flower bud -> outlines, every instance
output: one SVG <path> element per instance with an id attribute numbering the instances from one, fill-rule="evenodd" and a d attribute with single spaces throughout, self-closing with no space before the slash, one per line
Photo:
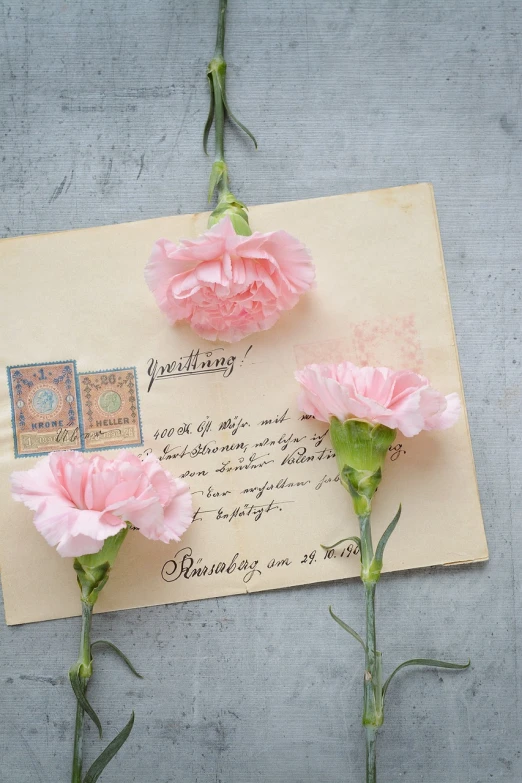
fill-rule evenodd
<path id="1" fill-rule="evenodd" d="M 382 475 L 381 471 L 389 448 L 398 432 L 381 424 L 373 424 L 357 419 L 347 419 L 344 423 L 333 416 L 330 420 L 330 436 L 337 460 L 341 483 L 351 494 L 356 513 L 360 516 L 369 514 L 371 509 L 371 500 L 381 480 Z"/>

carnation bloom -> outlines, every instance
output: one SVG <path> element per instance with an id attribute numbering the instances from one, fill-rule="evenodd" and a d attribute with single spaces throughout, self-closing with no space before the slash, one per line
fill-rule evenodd
<path id="1" fill-rule="evenodd" d="M 192 496 L 188 484 L 181 479 L 177 478 L 162 468 L 160 462 L 156 457 L 149 455 L 142 463 L 143 470 L 157 500 L 142 512 L 137 512 L 134 516 L 134 523 L 147 538 L 167 543 L 172 540 L 180 541 L 182 535 L 193 520 Z"/>
<path id="2" fill-rule="evenodd" d="M 310 254 L 299 241 L 284 231 L 264 233 L 256 232 L 249 236 L 237 235 L 228 216 L 196 239 L 184 239 L 178 246 L 166 239 L 161 239 L 156 242 L 145 270 L 145 278 L 161 310 L 165 312 L 170 322 L 187 321 L 198 335 L 206 339 L 236 342 L 251 333 L 268 329 L 277 321 L 281 313 L 294 307 L 302 294 L 310 289 L 316 276 Z"/>
<path id="3" fill-rule="evenodd" d="M 147 538 L 164 541 L 179 540 L 192 521 L 192 501 L 188 485 L 164 471 L 155 457 L 149 457 L 143 462 L 133 454 L 121 452 L 113 460 L 99 456 L 86 456 L 77 452 L 55 452 L 40 460 L 31 470 L 12 473 L 11 480 L 13 497 L 35 512 L 34 524 L 50 545 L 55 546 L 60 555 L 67 557 L 79 557 L 100 551 L 106 539 L 116 534 L 130 524 L 138 528 Z"/>
<path id="4" fill-rule="evenodd" d="M 458 419 L 461 409 L 459 397 L 455 392 L 445 396 L 432 388 L 427 378 L 410 371 L 394 371 L 388 368 L 358 367 L 347 361 L 339 364 L 318 365 L 312 364 L 294 374 L 302 388 L 298 402 L 300 410 L 322 421 L 329 422 L 333 416 L 342 422 L 354 418 L 400 430 L 404 436 L 411 437 L 423 430 L 441 430 L 451 427 Z"/>

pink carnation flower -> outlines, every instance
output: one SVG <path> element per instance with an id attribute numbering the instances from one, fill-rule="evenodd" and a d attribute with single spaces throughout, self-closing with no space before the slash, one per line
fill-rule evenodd
<path id="1" fill-rule="evenodd" d="M 127 522 L 138 528 L 147 538 L 167 542 L 173 539 L 178 541 L 192 521 L 192 500 L 188 485 L 163 470 L 155 457 L 148 457 L 143 463 L 135 455 L 122 452 L 114 459 L 106 459 L 100 456 L 86 456 L 77 452 L 55 452 L 39 461 L 31 470 L 12 473 L 11 480 L 13 497 L 35 512 L 34 524 L 50 545 L 55 546 L 60 555 L 67 557 L 78 557 L 100 551 L 105 540 L 126 527 Z"/>
<path id="2" fill-rule="evenodd" d="M 149 455 L 141 464 L 146 477 L 155 496 L 155 502 L 142 511 L 138 511 L 134 516 L 134 523 L 147 538 L 168 543 L 172 540 L 180 541 L 182 535 L 193 520 L 192 496 L 188 484 L 181 479 L 177 478 L 162 468 L 160 462 L 156 457 Z"/>
<path id="3" fill-rule="evenodd" d="M 252 333 L 270 328 L 278 319 L 281 313 L 294 307 L 302 294 L 311 288 L 316 277 L 310 254 L 298 240 L 282 230 L 265 234 L 256 232 L 249 236 L 236 235 L 230 218 L 226 217 L 196 240 L 188 239 L 182 240 L 179 246 L 163 238 L 156 242 L 145 270 L 145 279 L 157 302 L 172 324 L 186 320 L 198 335 L 206 339 L 235 342 Z"/>
<path id="4" fill-rule="evenodd" d="M 404 436 L 411 437 L 423 430 L 441 430 L 451 427 L 457 420 L 461 411 L 460 401 L 456 392 L 445 396 L 432 388 L 427 378 L 410 371 L 394 371 L 388 368 L 358 367 L 348 362 L 338 364 L 322 365 L 312 364 L 295 373 L 295 377 L 302 386 L 298 402 L 300 410 L 322 421 L 329 422 L 331 417 L 337 417 L 341 422 L 352 417 L 400 430 Z"/>

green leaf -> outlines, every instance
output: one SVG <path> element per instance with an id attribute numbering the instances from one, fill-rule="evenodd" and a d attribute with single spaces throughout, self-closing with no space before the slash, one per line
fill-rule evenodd
<path id="1" fill-rule="evenodd" d="M 225 84 L 224 80 L 219 72 L 218 77 L 221 90 L 222 100 L 227 114 L 233 122 L 235 122 L 237 126 L 247 134 L 254 144 L 256 150 L 258 147 L 257 140 L 248 128 L 239 121 L 231 111 L 229 107 L 226 95 Z"/>
<path id="2" fill-rule="evenodd" d="M 342 539 L 338 541 L 334 544 L 329 546 L 323 545 L 319 545 L 325 550 L 329 550 L 333 549 L 346 541 L 354 541 L 361 550 L 361 541 L 359 537 L 353 536 L 354 537 L 349 537 Z"/>
<path id="3" fill-rule="evenodd" d="M 78 664 L 69 670 L 69 677 L 73 691 L 79 704 L 86 713 L 87 713 L 98 729 L 100 738 L 102 737 L 102 728 L 101 723 L 96 713 L 87 698 L 85 694 L 86 687 L 85 682 L 79 675 Z"/>
<path id="4" fill-rule="evenodd" d="M 115 652 L 124 662 L 135 676 L 139 678 L 143 679 L 143 675 L 139 674 L 130 661 L 120 649 L 114 644 L 107 640 L 98 640 L 91 644 L 91 656 L 93 650 L 95 646 L 99 645 L 103 645 L 107 646 Z"/>
<path id="5" fill-rule="evenodd" d="M 333 613 L 331 606 L 329 608 L 329 612 L 331 616 L 340 626 L 342 628 L 354 637 L 363 647 L 366 652 L 366 646 L 363 640 L 359 634 L 353 629 Z"/>
<path id="6" fill-rule="evenodd" d="M 378 562 L 382 569 L 382 565 L 384 550 L 386 545 L 398 522 L 400 518 L 402 509 L 400 504 L 398 510 L 392 521 L 388 526 L 384 532 L 377 546 L 375 553 L 374 560 Z"/>
<path id="7" fill-rule="evenodd" d="M 203 139 L 203 146 L 205 154 L 208 155 L 207 147 L 209 134 L 211 129 L 214 117 L 215 102 L 215 98 L 214 93 L 211 74 L 207 74 L 209 80 L 210 92 L 210 105 L 209 112 L 205 126 L 204 130 Z"/>
<path id="8" fill-rule="evenodd" d="M 84 779 L 83 783 L 95 783 L 105 768 L 114 757 L 118 751 L 126 741 L 132 729 L 134 721 L 134 711 L 129 721 L 119 734 L 115 737 L 93 763 L 89 769 Z"/>
<path id="9" fill-rule="evenodd" d="M 465 664 L 460 664 L 442 661 L 434 659 L 424 658 L 420 658 L 416 659 L 411 659 L 400 664 L 387 679 L 383 687 L 383 698 L 392 679 L 402 668 L 415 665 L 431 667 L 462 670 L 468 668 L 471 662 L 470 660 Z"/>

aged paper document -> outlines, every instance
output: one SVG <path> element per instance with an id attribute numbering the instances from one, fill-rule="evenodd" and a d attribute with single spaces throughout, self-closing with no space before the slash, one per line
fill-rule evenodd
<path id="1" fill-rule="evenodd" d="M 360 565 L 352 544 L 327 553 L 319 547 L 358 532 L 350 498 L 338 482 L 326 424 L 301 416 L 296 405 L 298 389 L 292 373 L 306 363 L 345 360 L 424 372 L 441 392 L 463 394 L 432 187 L 422 184 L 378 191 L 256 207 L 250 213 L 253 230 L 268 231 L 282 228 L 297 236 L 310 249 L 317 268 L 317 287 L 268 331 L 232 344 L 205 342 L 186 326 L 170 327 L 144 283 L 143 269 L 155 239 L 193 237 L 205 230 L 207 214 L 188 215 L 1 241 L 1 359 L 4 380 L 0 380 L 0 561 L 7 622 L 11 624 L 75 615 L 79 605 L 72 560 L 59 557 L 33 528 L 31 511 L 11 499 L 8 478 L 12 471 L 31 467 L 42 454 L 67 447 L 112 456 L 121 447 L 160 457 L 163 466 L 191 484 L 196 519 L 180 544 L 152 542 L 131 531 L 96 608 L 103 611 L 244 593 L 357 576 Z M 382 483 L 374 502 L 373 526 L 378 537 L 403 502 L 403 516 L 386 550 L 385 571 L 486 560 L 487 553 L 466 414 L 452 430 L 398 438 L 390 450 Z"/>

